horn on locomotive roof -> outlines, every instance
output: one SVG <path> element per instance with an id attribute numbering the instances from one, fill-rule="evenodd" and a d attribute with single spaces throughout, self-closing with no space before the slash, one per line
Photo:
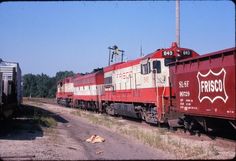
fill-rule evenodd
<path id="1" fill-rule="evenodd" d="M 113 62 L 114 55 L 115 56 L 119 56 L 121 52 L 121 62 L 123 62 L 124 50 L 120 50 L 117 45 L 113 45 L 112 47 L 108 47 L 109 51 L 109 59 L 108 64 L 109 66 L 111 62 Z"/>

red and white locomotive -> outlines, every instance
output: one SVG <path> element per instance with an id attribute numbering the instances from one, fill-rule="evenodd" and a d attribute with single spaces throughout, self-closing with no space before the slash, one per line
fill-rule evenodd
<path id="1" fill-rule="evenodd" d="M 120 63 L 109 66 L 104 68 L 104 85 L 105 91 L 102 96 L 102 101 L 103 105 L 108 113 L 121 115 L 138 118 L 141 118 L 151 123 L 164 122 L 165 120 L 165 114 L 168 110 L 166 104 L 170 95 L 169 68 L 167 64 L 177 59 L 181 59 L 185 58 L 198 56 L 197 53 L 189 49 L 183 48 L 179 48 L 174 42 L 171 48 L 165 49 L 159 49 L 154 52 L 143 57 L 135 60 Z"/>
<path id="2" fill-rule="evenodd" d="M 57 99 L 59 103 L 63 102 L 63 104 L 86 109 L 92 109 L 101 112 L 105 112 L 111 115 L 119 115 L 142 119 L 150 123 L 163 123 L 168 121 L 170 125 L 178 124 L 173 122 L 174 118 L 182 117 L 183 125 L 190 130 L 192 123 L 197 123 L 201 125 L 205 128 L 206 123 L 204 118 L 221 118 L 227 120 L 235 128 L 236 123 L 235 108 L 235 48 L 230 49 L 220 52 L 211 54 L 207 56 L 200 56 L 194 51 L 190 49 L 178 47 L 174 42 L 171 47 L 166 49 L 159 49 L 152 53 L 137 59 L 125 62 L 119 62 L 97 70 L 88 74 L 78 74 L 73 77 L 66 78 L 58 83 Z M 213 90 L 212 85 L 216 87 L 214 90 L 222 90 L 222 84 L 216 81 L 212 83 L 212 81 L 205 78 L 206 74 L 206 70 L 211 70 L 213 74 L 218 76 L 216 72 L 221 72 L 220 68 L 224 68 L 223 72 L 231 73 L 224 76 L 224 80 L 225 90 L 230 90 L 227 96 L 227 100 L 217 97 L 211 99 L 207 99 L 206 89 Z M 198 87 L 197 79 L 204 76 L 203 80 L 210 83 L 207 88 L 207 83 L 200 83 L 203 87 Z M 205 90 L 204 96 L 197 102 L 199 90 Z M 221 63 L 216 70 L 217 63 L 227 61 L 231 65 L 225 65 L 228 63 Z M 231 91 L 227 84 L 231 84 L 233 88 Z M 211 105 L 215 109 L 206 108 Z M 216 109 L 215 104 L 219 105 Z M 231 107 L 223 107 L 226 105 Z M 220 113 L 216 111 L 221 111 Z"/>
<path id="3" fill-rule="evenodd" d="M 81 75 L 80 74 L 76 76 L 73 78 L 74 86 L 73 105 L 75 107 L 79 107 L 85 109 L 89 109 L 98 111 L 101 106 L 101 101 L 102 89 L 104 82 L 104 74 L 102 69 L 98 69 L 93 72 L 89 74 Z"/>
<path id="4" fill-rule="evenodd" d="M 59 81 L 57 85 L 57 94 L 56 92 L 57 103 L 65 106 L 70 106 L 71 104 L 72 99 L 73 101 L 74 89 L 74 83 L 72 81 L 72 77 L 68 77 L 64 79 Z"/>

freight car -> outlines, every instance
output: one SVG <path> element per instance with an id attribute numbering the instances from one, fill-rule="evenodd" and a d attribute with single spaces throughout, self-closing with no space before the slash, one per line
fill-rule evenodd
<path id="1" fill-rule="evenodd" d="M 173 103 L 170 107 L 173 112 L 178 112 L 179 114 L 183 114 L 180 121 L 177 122 L 182 125 L 187 129 L 191 131 L 200 127 L 206 131 L 211 131 L 212 129 L 223 128 L 230 126 L 236 129 L 236 97 L 235 92 L 236 88 L 235 84 L 236 70 L 236 47 L 227 49 L 208 54 L 194 58 L 191 58 L 175 62 L 170 64 L 170 80 L 172 91 L 172 97 L 171 98 Z"/>
<path id="2" fill-rule="evenodd" d="M 0 118 L 8 118 L 12 116 L 15 111 L 17 111 L 18 108 L 22 102 L 22 89 L 21 74 L 21 70 L 19 64 L 14 62 L 7 62 L 0 59 L 0 73 L 2 73 L 1 76 L 1 95 L 0 114 Z"/>

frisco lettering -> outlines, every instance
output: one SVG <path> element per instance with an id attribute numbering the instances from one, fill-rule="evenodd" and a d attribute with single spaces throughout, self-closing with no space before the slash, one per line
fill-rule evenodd
<path id="1" fill-rule="evenodd" d="M 117 73 L 116 76 L 117 78 L 122 79 L 128 79 L 132 77 L 132 71 L 128 71 L 128 72 L 121 73 Z"/>
<path id="2" fill-rule="evenodd" d="M 201 92 L 222 92 L 223 90 L 223 85 L 222 80 L 218 79 L 219 80 L 214 80 L 202 81 L 200 82 L 201 88 Z"/>

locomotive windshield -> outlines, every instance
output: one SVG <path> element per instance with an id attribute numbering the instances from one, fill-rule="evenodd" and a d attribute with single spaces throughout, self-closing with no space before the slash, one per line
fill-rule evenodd
<path id="1" fill-rule="evenodd" d="M 161 62 L 159 61 L 153 61 L 153 69 L 155 72 L 155 69 L 157 73 L 161 73 Z"/>

